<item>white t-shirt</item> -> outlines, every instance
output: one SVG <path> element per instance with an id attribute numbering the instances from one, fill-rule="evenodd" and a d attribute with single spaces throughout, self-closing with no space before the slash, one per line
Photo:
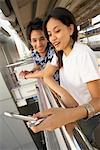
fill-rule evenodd
<path id="1" fill-rule="evenodd" d="M 90 101 L 91 100 L 91 96 L 86 84 L 87 82 L 95 80 L 100 79 L 100 75 L 98 67 L 94 53 L 87 45 L 77 42 L 76 41 L 72 50 L 68 56 L 66 56 L 63 52 L 63 56 L 62 58 L 63 62 L 63 66 L 60 70 L 60 85 L 66 89 L 74 98 L 78 103 L 80 105 L 81 105 Z M 56 55 L 54 55 L 54 56 L 51 63 L 52 65 L 57 66 L 58 59 Z"/>

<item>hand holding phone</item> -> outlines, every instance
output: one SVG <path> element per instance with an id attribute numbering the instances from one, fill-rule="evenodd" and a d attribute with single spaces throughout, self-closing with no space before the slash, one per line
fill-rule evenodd
<path id="1" fill-rule="evenodd" d="M 4 115 L 8 117 L 15 118 L 13 119 L 18 119 L 26 121 L 30 122 L 29 123 L 29 127 L 31 123 L 33 125 L 38 125 L 40 123 L 44 120 L 44 118 L 40 119 L 36 118 L 34 118 L 31 116 L 26 116 L 18 114 L 16 114 L 12 112 L 4 112 Z"/>

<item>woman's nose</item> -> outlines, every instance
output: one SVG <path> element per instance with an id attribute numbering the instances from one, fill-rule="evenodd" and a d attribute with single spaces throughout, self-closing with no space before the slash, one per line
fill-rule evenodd
<path id="1" fill-rule="evenodd" d="M 51 39 L 51 41 L 54 41 L 58 38 L 53 34 L 52 34 Z"/>

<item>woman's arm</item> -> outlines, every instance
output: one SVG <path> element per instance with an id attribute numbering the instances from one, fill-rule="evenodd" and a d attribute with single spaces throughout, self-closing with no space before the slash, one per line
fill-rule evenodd
<path id="1" fill-rule="evenodd" d="M 42 118 L 46 118 L 43 122 L 36 126 L 33 126 L 31 129 L 34 131 L 32 132 L 37 132 L 45 130 L 51 131 L 52 130 L 60 127 L 67 124 L 74 122 L 83 118 L 89 117 L 88 116 L 87 111 L 85 107 L 84 106 L 83 104 L 82 106 L 78 106 L 74 108 L 54 108 L 48 109 L 42 112 L 37 113 L 34 117 Z M 92 81 L 88 83 L 87 84 L 87 85 L 92 97 L 92 101 L 91 99 L 90 104 L 94 107 L 95 111 L 95 113 L 100 112 L 100 80 L 95 80 L 97 81 Z"/>
<path id="2" fill-rule="evenodd" d="M 72 96 L 62 87 L 54 80 L 52 76 L 49 76 L 44 78 L 44 82 L 54 91 L 61 97 L 62 101 L 62 103 L 63 103 L 65 107 L 76 107 L 78 104 Z"/>
<path id="3" fill-rule="evenodd" d="M 95 80 L 87 83 L 87 86 L 89 90 L 92 97 L 92 99 L 90 103 L 92 104 L 96 111 L 97 112 L 99 112 L 100 110 L 100 78 L 99 80 Z"/>
<path id="4" fill-rule="evenodd" d="M 61 107 L 57 108 L 53 108 L 45 110 L 34 115 L 33 117 L 36 118 L 34 117 L 40 118 L 44 118 L 44 121 L 39 124 L 39 125 L 31 127 L 32 131 L 36 133 L 42 131 L 51 131 L 57 128 L 59 128 L 64 125 L 66 125 L 70 123 L 77 121 L 75 120 L 79 120 L 83 117 L 84 119 L 87 115 L 87 112 L 85 108 L 80 106 L 79 106 L 75 108 L 65 108 L 65 109 Z"/>

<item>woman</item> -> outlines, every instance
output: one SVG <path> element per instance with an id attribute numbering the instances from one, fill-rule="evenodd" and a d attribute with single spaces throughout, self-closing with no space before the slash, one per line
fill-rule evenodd
<path id="1" fill-rule="evenodd" d="M 48 16 L 45 20 L 44 25 L 44 31 L 47 38 L 54 46 L 56 50 L 57 54 L 53 58 L 51 64 L 52 64 L 46 74 L 44 79 L 47 84 L 61 96 L 63 100 L 66 107 L 72 107 L 72 108 L 65 108 L 67 109 L 59 108 L 54 108 L 43 111 L 36 114 L 35 117 L 41 118 L 46 117 L 46 118 L 40 125 L 32 127 L 33 132 L 38 132 L 44 130 L 52 130 L 56 128 L 58 128 L 62 126 L 79 120 L 85 118 L 89 118 L 93 117 L 94 121 L 96 117 L 94 117 L 95 114 L 100 111 L 100 76 L 97 64 L 96 65 L 96 60 L 92 50 L 87 46 L 77 42 L 77 38 L 78 34 L 77 28 L 74 16 L 67 9 L 58 7 L 53 10 Z M 56 71 L 57 67 L 59 67 L 60 73 L 60 82 L 61 86 L 58 85 L 53 79 L 51 75 Z M 70 94 L 69 98 L 69 100 L 71 95 L 71 98 L 79 104 L 73 108 L 73 107 L 73 105 L 69 104 L 67 96 L 63 95 L 63 88 L 67 90 L 65 91 Z M 92 138 L 91 140 L 90 138 L 90 134 L 89 132 L 88 137 L 91 143 Z M 97 118 L 96 123 L 98 120 Z M 94 122 L 93 127 L 95 124 Z M 94 129 L 94 127 L 91 128 Z"/>

